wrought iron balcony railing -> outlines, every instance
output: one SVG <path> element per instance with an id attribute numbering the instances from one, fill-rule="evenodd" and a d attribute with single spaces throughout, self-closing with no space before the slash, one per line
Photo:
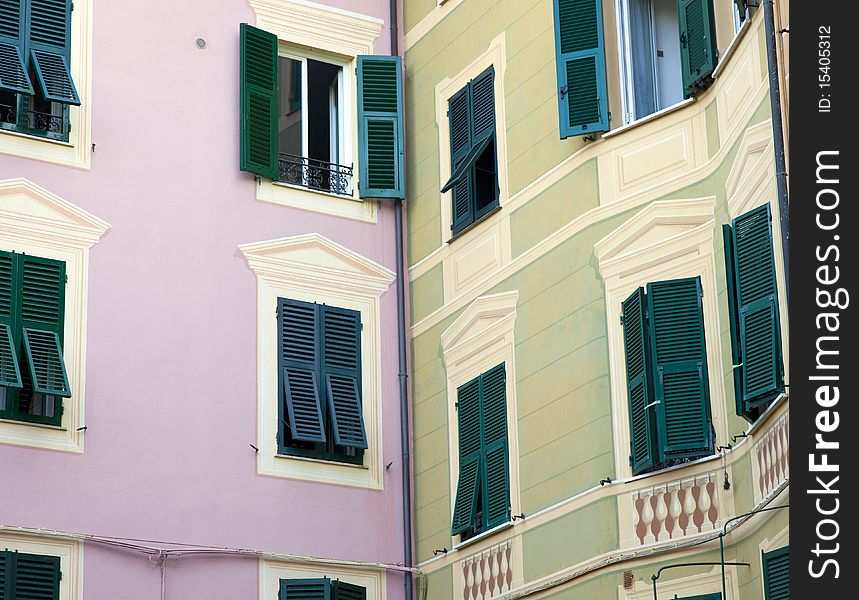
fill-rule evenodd
<path id="1" fill-rule="evenodd" d="M 284 153 L 279 153 L 279 182 L 304 187 L 310 189 L 341 195 L 352 196 L 352 186 L 353 168 L 321 160 Z"/>
<path id="2" fill-rule="evenodd" d="M 61 139 L 66 136 L 66 119 L 64 114 L 56 115 L 23 108 L 20 120 L 17 107 L 12 105 L 0 104 L 0 127 L 15 130 L 22 127 L 24 133 L 39 135 L 45 135 L 49 137 Z"/>

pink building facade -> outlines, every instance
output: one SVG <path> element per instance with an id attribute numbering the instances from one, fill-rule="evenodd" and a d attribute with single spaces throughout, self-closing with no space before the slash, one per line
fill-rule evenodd
<path id="1" fill-rule="evenodd" d="M 0 1 L 0 345 L 0 599 L 37 598 L 64 600 L 404 598 L 407 575 L 403 523 L 403 449 L 401 440 L 396 204 L 402 195 L 402 82 L 396 69 L 392 117 L 372 117 L 385 109 L 368 90 L 389 63 L 357 58 L 391 54 L 390 4 L 382 0 L 256 0 L 113 2 Z M 269 65 L 266 110 L 258 110 L 259 64 Z M 374 133 L 390 125 L 395 144 L 374 155 Z M 263 61 L 248 31 L 271 44 Z M 268 138 L 254 134 L 263 113 Z"/>

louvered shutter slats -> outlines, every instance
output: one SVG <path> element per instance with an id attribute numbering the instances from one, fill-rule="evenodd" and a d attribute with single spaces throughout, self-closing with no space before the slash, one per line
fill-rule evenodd
<path id="1" fill-rule="evenodd" d="M 332 582 L 332 600 L 367 600 L 367 591 L 364 587 L 342 581 L 336 580 Z"/>
<path id="2" fill-rule="evenodd" d="M 480 383 L 478 377 L 457 388 L 457 397 L 459 452 L 460 462 L 452 526 L 452 533 L 456 535 L 466 530 L 472 526 L 477 510 L 477 501 L 481 478 L 482 447 L 481 428 Z"/>
<path id="3" fill-rule="evenodd" d="M 240 169 L 272 179 L 277 179 L 279 173 L 277 131 L 278 76 L 277 53 L 277 37 L 270 33 L 243 23 L 240 27 L 240 116 L 241 126 Z"/>
<path id="4" fill-rule="evenodd" d="M 357 56 L 358 84 L 359 147 L 361 152 L 359 188 L 360 197 L 385 197 L 404 198 L 404 168 L 402 86 L 402 67 L 400 58 L 387 56 Z"/>
<path id="5" fill-rule="evenodd" d="M 33 94 L 33 89 L 26 66 L 25 41 L 22 35 L 23 5 L 23 0 L 0 0 L 0 90 L 28 94 Z"/>
<path id="6" fill-rule="evenodd" d="M 694 94 L 698 88 L 703 86 L 715 69 L 717 62 L 717 50 L 715 30 L 715 21 L 712 0 L 678 0 L 678 9 L 680 29 L 681 51 L 681 67 L 684 90 L 684 97 L 688 98 Z"/>
<path id="7" fill-rule="evenodd" d="M 784 547 L 762 555 L 764 578 L 765 600 L 789 600 L 790 596 L 790 562 L 789 547 Z"/>
<path id="8" fill-rule="evenodd" d="M 327 578 L 321 578 L 317 579 L 284 579 L 280 580 L 279 600 L 331 600 L 330 591 L 331 581 Z"/>
<path id="9" fill-rule="evenodd" d="M 509 518 L 510 499 L 509 488 L 507 418 L 506 395 L 506 376 L 505 367 L 503 363 L 481 375 L 481 396 L 483 411 L 483 438 L 484 448 L 485 499 L 486 513 L 484 517 L 487 529 L 506 522 Z"/>
<path id="10" fill-rule="evenodd" d="M 601 0 L 554 0 L 556 55 L 561 138 L 608 130 L 608 111 Z"/>
<path id="11" fill-rule="evenodd" d="M 20 364 L 12 329 L 13 321 L 14 273 L 13 254 L 6 252 L 0 252 L 0 386 L 22 388 Z"/>
<path id="12" fill-rule="evenodd" d="M 327 374 L 327 388 L 332 418 L 332 429 L 334 433 L 335 443 L 339 445 L 365 449 L 368 447 L 361 410 L 360 393 L 357 377 Z"/>
<path id="13" fill-rule="evenodd" d="M 72 0 L 30 0 L 29 31 L 31 62 L 44 99 L 55 102 L 76 105 L 80 105 L 80 99 L 71 75 L 70 66 L 70 28 Z"/>
<path id="14" fill-rule="evenodd" d="M 481 457 L 477 454 L 470 457 L 467 461 L 460 464 L 459 475 L 455 501 L 452 529 L 452 534 L 456 535 L 465 531 L 473 525 L 477 509 L 478 492 L 480 485 L 480 475 Z"/>
<path id="15" fill-rule="evenodd" d="M 7 551 L 0 553 L 0 600 L 59 600 L 60 576 L 60 558 L 55 556 L 46 556 Z"/>
<path id="16" fill-rule="evenodd" d="M 30 370 L 33 391 L 41 394 L 64 397 L 71 397 L 71 392 L 63 359 L 62 350 L 58 334 L 52 331 L 24 328 L 23 333 L 24 345 Z"/>
<path id="17" fill-rule="evenodd" d="M 327 393 L 332 423 L 332 429 L 336 444 L 356 448 L 367 448 L 367 440 L 363 421 L 360 382 L 360 337 L 361 331 L 360 314 L 355 311 L 326 306 L 322 308 L 323 320 L 323 351 Z"/>
<path id="18" fill-rule="evenodd" d="M 647 339 L 646 304 L 644 290 L 639 288 L 622 304 L 624 344 L 625 348 L 631 444 L 631 465 L 635 474 L 639 473 L 652 467 L 657 461 L 655 454 L 655 421 L 653 415 L 652 394 L 650 386 Z"/>

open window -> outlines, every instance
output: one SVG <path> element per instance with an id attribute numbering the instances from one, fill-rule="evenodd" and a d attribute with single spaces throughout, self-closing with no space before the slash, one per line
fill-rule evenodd
<path id="1" fill-rule="evenodd" d="M 672 106 L 693 95 L 708 86 L 717 60 L 717 51 L 712 0 L 618 0 L 621 81 L 624 123 L 630 123 Z"/>

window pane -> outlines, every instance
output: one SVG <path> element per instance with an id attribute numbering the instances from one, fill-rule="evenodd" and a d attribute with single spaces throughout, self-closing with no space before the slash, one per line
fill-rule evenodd
<path id="1" fill-rule="evenodd" d="M 475 161 L 475 215 L 477 219 L 486 211 L 497 203 L 497 181 L 495 147 L 495 143 L 493 139 L 481 154 Z"/>
<path id="2" fill-rule="evenodd" d="M 337 150 L 337 109 L 338 85 L 341 68 L 339 66 L 308 59 L 308 156 L 311 160 L 311 166 L 316 166 L 321 163 L 338 163 Z"/>
<path id="3" fill-rule="evenodd" d="M 278 138 L 279 152 L 299 156 L 303 155 L 302 141 L 303 123 L 303 109 L 302 90 L 303 84 L 302 61 L 286 57 L 279 57 L 279 87 L 280 91 L 278 123 Z"/>

